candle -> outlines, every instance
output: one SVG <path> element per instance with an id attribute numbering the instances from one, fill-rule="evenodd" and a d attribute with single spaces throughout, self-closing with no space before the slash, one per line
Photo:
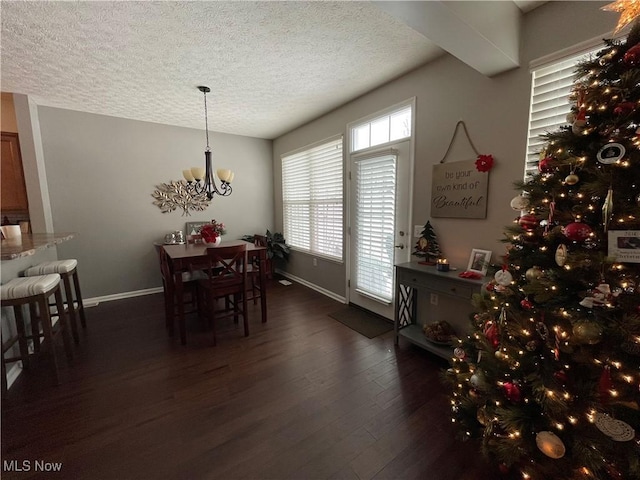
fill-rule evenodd
<path id="1" fill-rule="evenodd" d="M 445 258 L 440 258 L 438 259 L 437 260 L 437 270 L 440 271 L 445 272 L 449 271 L 449 264 L 447 259 Z"/>

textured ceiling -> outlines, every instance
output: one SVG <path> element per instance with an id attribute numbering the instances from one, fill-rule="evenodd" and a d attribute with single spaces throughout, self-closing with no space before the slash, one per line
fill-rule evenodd
<path id="1" fill-rule="evenodd" d="M 233 2 L 221 1 L 63 2 L 43 1 L 15 2 L 3 0 L 1 4 L 1 91 L 28 94 L 37 104 L 138 120 L 203 129 L 204 119 L 202 95 L 196 87 L 203 84 L 212 87 L 208 99 L 210 130 L 264 138 L 274 138 L 374 88 L 443 54 L 443 50 L 417 32 L 369 2 Z"/>

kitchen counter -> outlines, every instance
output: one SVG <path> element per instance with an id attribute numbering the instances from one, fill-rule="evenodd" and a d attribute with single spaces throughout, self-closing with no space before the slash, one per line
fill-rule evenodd
<path id="1" fill-rule="evenodd" d="M 76 233 L 60 233 L 56 234 L 52 233 L 37 233 L 35 234 L 23 234 L 21 237 L 21 243 L 17 245 L 10 240 L 2 240 L 0 244 L 0 259 L 3 261 L 16 259 L 34 255 L 38 252 L 49 248 L 72 239 Z"/>

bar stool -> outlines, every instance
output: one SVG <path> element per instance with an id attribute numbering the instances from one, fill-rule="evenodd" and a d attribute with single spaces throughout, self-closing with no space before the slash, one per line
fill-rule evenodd
<path id="1" fill-rule="evenodd" d="M 73 336 L 75 343 L 79 343 L 79 338 L 76 318 L 76 314 L 79 314 L 81 324 L 83 328 L 86 328 L 86 320 L 78 276 L 76 259 L 69 259 L 65 260 L 44 262 L 33 267 L 26 269 L 23 275 L 27 277 L 50 274 L 59 274 L 63 282 L 65 295 L 64 304 L 69 311 L 70 323 Z M 71 286 L 71 279 L 73 279 L 75 295 L 75 302 Z"/>
<path id="2" fill-rule="evenodd" d="M 25 368 L 29 369 L 29 356 L 27 339 L 32 338 L 34 343 L 34 351 L 39 352 L 40 337 L 43 337 L 44 346 L 51 350 L 54 368 L 54 376 L 56 384 L 59 384 L 59 373 L 54 341 L 56 336 L 61 333 L 63 338 L 64 348 L 68 361 L 71 362 L 73 357 L 72 350 L 60 286 L 60 274 L 46 274 L 48 275 L 15 278 L 0 287 L 0 301 L 2 307 L 13 307 L 15 318 L 17 335 L 6 341 L 2 340 L 2 395 L 5 396 L 7 391 L 6 364 L 10 362 L 22 361 Z M 49 307 L 49 297 L 55 296 L 56 305 L 60 313 L 57 327 L 54 329 Z M 28 336 L 26 332 L 22 307 L 29 304 L 32 335 Z M 19 345 L 20 355 L 16 357 L 5 358 L 4 355 L 17 341 Z M 38 323 L 42 325 L 42 335 L 39 330 Z"/>

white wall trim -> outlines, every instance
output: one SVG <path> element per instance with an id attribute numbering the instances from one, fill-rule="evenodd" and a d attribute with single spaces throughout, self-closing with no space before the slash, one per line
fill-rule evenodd
<path id="1" fill-rule="evenodd" d="M 89 298 L 83 300 L 84 307 L 88 307 L 97 306 L 101 302 L 105 302 L 110 301 L 131 298 L 147 295 L 159 293 L 163 292 L 163 287 L 154 287 L 154 288 L 132 291 L 109 295 Z"/>
<path id="2" fill-rule="evenodd" d="M 110 295 L 97 297 L 88 298 L 83 301 L 85 307 L 97 306 L 100 302 L 104 302 L 130 298 L 159 293 L 163 291 L 163 287 L 155 287 L 155 288 L 133 291 Z M 335 300 L 346 305 L 347 301 L 346 298 L 301 278 L 276 268 L 276 272 L 284 277 L 301 284 Z"/>
<path id="3" fill-rule="evenodd" d="M 279 274 L 291 280 L 301 284 L 324 295 L 329 297 L 341 303 L 346 304 L 347 302 L 346 298 L 335 293 L 318 286 L 305 280 L 301 278 L 279 269 L 274 270 Z"/>

